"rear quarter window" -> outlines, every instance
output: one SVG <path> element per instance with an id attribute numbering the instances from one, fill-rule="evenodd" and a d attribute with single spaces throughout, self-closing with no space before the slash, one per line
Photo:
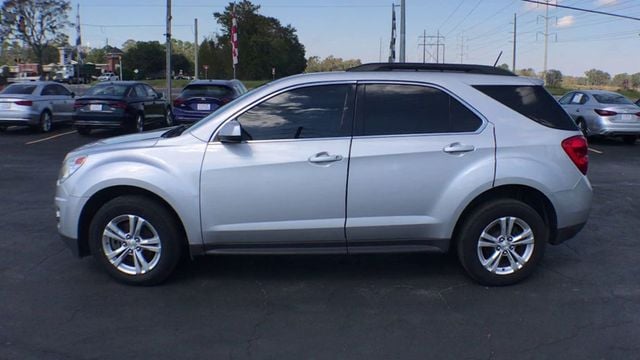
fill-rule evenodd
<path id="1" fill-rule="evenodd" d="M 474 88 L 504 105 L 526 117 L 540 124 L 551 128 L 563 130 L 577 130 L 577 127 L 573 121 L 554 98 L 541 86 L 500 85 L 475 85 Z"/>

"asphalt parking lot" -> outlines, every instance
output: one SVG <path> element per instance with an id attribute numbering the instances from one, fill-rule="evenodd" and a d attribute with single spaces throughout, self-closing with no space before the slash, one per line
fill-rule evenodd
<path id="1" fill-rule="evenodd" d="M 640 353 L 640 254 L 638 231 L 640 223 L 640 143 L 630 147 L 615 139 L 593 140 L 589 176 L 594 186 L 595 198 L 590 219 L 584 230 L 575 238 L 559 246 L 549 246 L 541 267 L 528 281 L 506 288 L 484 288 L 468 279 L 454 257 L 440 254 L 420 254 L 347 256 L 222 256 L 204 257 L 183 265 L 165 285 L 147 288 L 132 287 L 113 282 L 90 258 L 76 259 L 57 236 L 53 202 L 57 172 L 67 150 L 115 133 L 97 132 L 87 139 L 65 126 L 49 134 L 37 134 L 26 129 L 12 128 L 0 134 L 0 321 L 0 359 L 105 359 L 128 358 L 183 359 L 199 358 L 320 359 L 421 359 L 430 358 L 479 359 L 635 359 Z"/>

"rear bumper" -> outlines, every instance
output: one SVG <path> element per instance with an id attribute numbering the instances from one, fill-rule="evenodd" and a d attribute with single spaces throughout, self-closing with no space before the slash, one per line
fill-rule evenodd
<path id="1" fill-rule="evenodd" d="M 20 114 L 10 114 L 12 115 L 4 114 L 0 114 L 0 125 L 12 126 L 10 125 L 20 126 L 37 125 L 39 121 L 39 114 L 34 114 L 22 113 Z"/>
<path id="2" fill-rule="evenodd" d="M 600 118 L 589 128 L 591 134 L 596 135 L 610 136 L 627 135 L 640 135 L 640 121 L 632 122 L 615 122 Z"/>
<path id="3" fill-rule="evenodd" d="M 558 229 L 557 233 L 555 237 L 549 240 L 549 244 L 556 245 L 560 244 L 563 242 L 572 238 L 580 232 L 585 225 L 587 223 L 585 222 L 578 224 Z"/>
<path id="4" fill-rule="evenodd" d="M 94 128 L 125 128 L 129 124 L 134 124 L 135 120 L 133 116 L 113 116 L 105 115 L 79 116 L 75 115 L 73 118 L 73 125 L 77 127 Z"/>
<path id="5" fill-rule="evenodd" d="M 214 111 L 206 112 L 186 111 L 179 108 L 174 107 L 173 109 L 174 121 L 180 123 L 193 123 L 198 121 L 204 118 Z"/>

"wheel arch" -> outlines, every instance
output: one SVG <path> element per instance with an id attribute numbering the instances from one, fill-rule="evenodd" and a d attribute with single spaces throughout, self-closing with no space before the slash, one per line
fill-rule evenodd
<path id="1" fill-rule="evenodd" d="M 92 195 L 87 201 L 83 207 L 79 218 L 78 227 L 78 234 L 79 256 L 90 256 L 89 243 L 89 230 L 91 220 L 102 206 L 109 201 L 121 196 L 128 195 L 134 195 L 143 196 L 159 203 L 168 210 L 175 219 L 181 234 L 183 250 L 188 253 L 190 249 L 187 236 L 186 229 L 182 220 L 173 207 L 164 199 L 160 196 L 148 190 L 139 187 L 126 185 L 107 187 L 99 191 Z"/>
<path id="2" fill-rule="evenodd" d="M 525 185 L 502 185 L 488 190 L 475 197 L 465 208 L 459 217 L 454 228 L 451 244 L 452 249 L 457 246 L 455 239 L 457 239 L 460 228 L 471 212 L 472 212 L 480 206 L 488 202 L 499 199 L 513 199 L 521 201 L 534 209 L 542 218 L 549 231 L 549 242 L 553 242 L 557 235 L 557 215 L 553 205 L 549 198 L 542 192 L 532 187 Z"/>

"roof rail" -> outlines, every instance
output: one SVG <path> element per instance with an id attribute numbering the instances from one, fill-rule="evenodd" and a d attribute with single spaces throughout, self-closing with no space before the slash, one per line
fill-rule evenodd
<path id="1" fill-rule="evenodd" d="M 421 71 L 444 72 L 458 72 L 493 75 L 516 76 L 515 74 L 508 70 L 501 68 L 485 65 L 459 64 L 433 63 L 368 63 L 345 70 L 351 72 L 376 71 Z"/>

